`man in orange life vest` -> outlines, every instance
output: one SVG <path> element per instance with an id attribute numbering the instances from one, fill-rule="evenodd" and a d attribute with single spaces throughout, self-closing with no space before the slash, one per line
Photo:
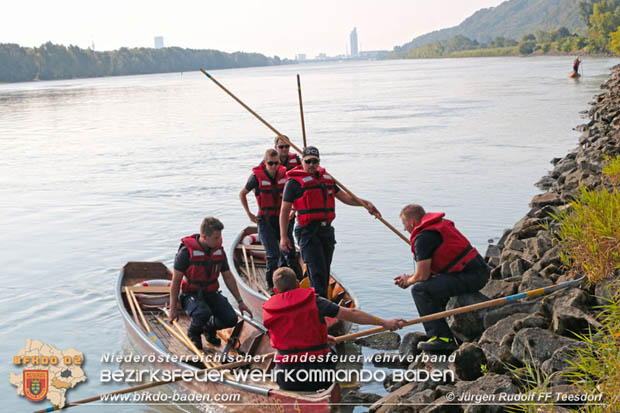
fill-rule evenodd
<path id="1" fill-rule="evenodd" d="M 169 321 L 178 320 L 177 303 L 179 299 L 186 313 L 191 317 L 188 335 L 197 348 L 202 349 L 202 343 L 201 334 L 206 334 L 208 342 L 216 346 L 221 344 L 216 334 L 217 330 L 234 326 L 237 321 L 237 315 L 228 301 L 220 292 L 218 278 L 221 272 L 226 285 L 237 301 L 240 310 L 252 314 L 241 298 L 235 280 L 229 269 L 226 256 L 222 247 L 221 232 L 224 226 L 217 218 L 207 217 L 203 221 L 200 227 L 200 234 L 195 234 L 182 238 L 175 260 L 172 280 L 170 289 L 170 306 Z"/>
<path id="2" fill-rule="evenodd" d="M 417 263 L 417 271 L 413 274 L 403 274 L 394 279 L 395 284 L 402 288 L 406 288 L 412 285 L 412 295 L 420 316 L 423 316 L 444 311 L 450 297 L 478 291 L 485 285 L 489 277 L 489 268 L 477 251 L 455 227 L 453 222 L 444 219 L 444 213 L 426 213 L 420 205 L 410 204 L 403 208 L 400 217 L 406 231 L 411 233 L 411 248 Z M 425 351 L 451 351 L 457 348 L 453 335 L 445 319 L 422 323 L 430 340 L 418 344 L 418 349 Z"/>
<path id="3" fill-rule="evenodd" d="M 251 221 L 258 224 L 258 234 L 266 253 L 266 279 L 269 289 L 273 289 L 273 272 L 278 268 L 285 265 L 291 268 L 301 277 L 302 273 L 296 251 L 293 247 L 289 252 L 281 252 L 279 244 L 280 239 L 279 216 L 282 199 L 282 194 L 286 178 L 286 168 L 280 165 L 278 152 L 273 149 L 268 149 L 265 154 L 263 162 L 252 170 L 253 172 L 239 194 L 242 205 Z M 259 208 L 258 218 L 250 211 L 246 196 L 251 190 L 255 191 L 257 203 Z M 287 235 L 292 238 L 292 226 L 288 227 Z"/>
<path id="4" fill-rule="evenodd" d="M 325 170 L 319 166 L 320 160 L 318 148 L 309 145 L 303 151 L 302 155 L 303 161 L 302 166 L 293 169 L 287 173 L 288 179 L 285 186 L 280 214 L 280 247 L 284 252 L 295 247 L 284 230 L 288 227 L 290 210 L 293 206 L 297 215 L 297 224 L 295 232 L 303 259 L 307 266 L 311 284 L 320 296 L 327 297 L 330 270 L 335 244 L 334 228 L 330 225 L 335 217 L 335 198 L 350 206 L 361 206 L 351 196 L 340 190 L 333 179 Z M 379 212 L 371 202 L 362 200 L 369 205 L 371 215 L 380 216 Z"/>
<path id="5" fill-rule="evenodd" d="M 278 153 L 280 161 L 280 165 L 284 166 L 286 169 L 288 171 L 296 167 L 301 165 L 301 161 L 299 156 L 294 153 L 289 153 L 290 149 L 290 145 L 284 141 L 277 135 L 274 140 L 274 148 Z"/>
<path id="6" fill-rule="evenodd" d="M 263 324 L 268 329 L 271 345 L 277 352 L 275 359 L 276 367 L 274 371 L 278 385 L 284 390 L 313 391 L 331 386 L 331 381 L 310 381 L 304 380 L 308 370 L 319 369 L 331 369 L 335 367 L 334 357 L 330 357 L 330 349 L 327 343 L 334 339 L 327 334 L 327 328 L 324 317 L 330 317 L 361 324 L 381 326 L 391 331 L 402 328 L 406 320 L 400 319 L 385 320 L 359 310 L 342 307 L 316 294 L 313 289 L 301 289 L 294 273 L 290 268 L 279 268 L 274 275 L 276 294 L 263 304 Z M 298 371 L 305 371 L 297 377 Z"/>

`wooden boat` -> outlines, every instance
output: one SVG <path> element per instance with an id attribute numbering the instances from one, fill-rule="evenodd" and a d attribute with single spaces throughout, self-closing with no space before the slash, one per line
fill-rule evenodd
<path id="1" fill-rule="evenodd" d="M 257 226 L 248 226 L 237 235 L 233 241 L 229 259 L 232 259 L 233 263 L 231 270 L 237 282 L 241 296 L 252 312 L 255 319 L 262 321 L 262 305 L 270 296 L 267 290 L 268 286 L 265 277 L 265 251 L 257 235 Z M 336 304 L 350 308 L 359 308 L 359 302 L 356 296 L 344 286 L 336 276 L 332 274 L 330 278 L 328 298 Z M 349 333 L 352 323 L 326 317 L 329 333 L 335 336 Z M 301 282 L 302 288 L 310 288 L 309 282 L 307 278 Z M 246 246 L 243 241 L 247 237 L 253 242 Z M 300 257 L 300 264 L 305 267 Z"/>
<path id="2" fill-rule="evenodd" d="M 569 74 L 569 78 L 579 78 L 581 76 L 578 72 L 574 71 L 571 71 Z"/>
<path id="3" fill-rule="evenodd" d="M 177 327 L 160 323 L 156 318 L 166 319 L 165 313 L 158 307 L 167 301 L 166 295 L 170 288 L 165 285 L 171 280 L 172 272 L 161 262 L 129 262 L 122 268 L 115 290 L 117 304 L 131 341 L 138 351 L 144 355 L 151 356 L 156 360 L 150 367 L 163 370 L 185 370 L 196 371 L 206 366 L 196 366 L 180 361 L 171 360 L 169 356 L 190 356 L 194 354 L 178 335 L 171 333 Z M 319 392 L 295 392 L 280 390 L 274 382 L 254 382 L 248 376 L 247 381 L 236 381 L 231 373 L 218 381 L 179 381 L 173 385 L 177 391 L 196 395 L 228 395 L 229 400 L 199 405 L 195 407 L 205 411 L 212 411 L 213 404 L 233 406 L 239 404 L 239 408 L 250 409 L 255 406 L 256 411 L 267 412 L 328 412 L 332 410 L 332 405 L 340 400 L 340 386 L 334 382 L 329 388 Z M 274 350 L 270 345 L 269 339 L 263 326 L 259 323 L 238 313 L 239 321 L 234 328 L 217 331 L 222 342 L 219 347 L 212 346 L 203 339 L 203 343 L 206 353 L 244 357 L 248 355 L 256 356 L 272 354 Z M 273 366 L 270 356 L 249 364 L 249 368 L 258 368 L 268 372 Z M 187 331 L 190 319 L 181 310 L 178 324 L 180 331 Z M 136 297 L 138 304 L 133 300 L 132 295 Z M 209 363 L 208 368 L 216 364 Z"/>

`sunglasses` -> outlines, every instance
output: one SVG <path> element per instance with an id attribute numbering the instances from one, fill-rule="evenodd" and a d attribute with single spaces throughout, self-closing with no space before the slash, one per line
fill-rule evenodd
<path id="1" fill-rule="evenodd" d="M 270 166 L 278 165 L 279 163 L 279 161 L 267 161 L 266 164 Z"/>
<path id="2" fill-rule="evenodd" d="M 290 148 L 290 145 L 286 144 L 287 145 L 278 145 L 278 148 L 281 149 Z"/>
<path id="3" fill-rule="evenodd" d="M 320 162 L 319 159 L 313 158 L 311 159 L 307 159 L 303 161 L 307 164 L 318 164 Z"/>

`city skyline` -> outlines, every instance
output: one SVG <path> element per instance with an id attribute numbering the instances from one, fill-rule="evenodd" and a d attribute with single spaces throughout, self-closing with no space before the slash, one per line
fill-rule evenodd
<path id="1" fill-rule="evenodd" d="M 343 0 L 336 3 L 320 0 L 293 3 L 282 0 L 245 1 L 233 0 L 224 4 L 205 5 L 181 0 L 173 5 L 167 2 L 138 0 L 129 3 L 112 0 L 106 3 L 106 7 L 94 8 L 76 0 L 65 0 L 60 3 L 37 1 L 26 3 L 13 2 L 5 6 L 5 15 L 11 16 L 0 28 L 0 43 L 14 43 L 28 47 L 38 46 L 49 41 L 53 43 L 88 48 L 94 43 L 97 50 L 112 50 L 124 47 L 154 47 L 153 38 L 160 35 L 165 39 L 165 46 L 199 49 L 215 49 L 227 52 L 244 51 L 293 59 L 296 54 L 306 54 L 309 58 L 324 53 L 330 56 L 346 54 L 352 28 L 357 28 L 359 50 L 390 50 L 409 41 L 419 35 L 458 24 L 481 8 L 497 6 L 503 0 L 473 0 L 466 2 L 443 0 L 432 2 L 396 0 L 380 5 L 370 1 Z"/>

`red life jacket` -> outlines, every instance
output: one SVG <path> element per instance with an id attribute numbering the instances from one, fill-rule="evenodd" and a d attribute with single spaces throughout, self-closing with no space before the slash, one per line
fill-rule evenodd
<path id="1" fill-rule="evenodd" d="M 320 321 L 318 309 L 316 302 L 316 295 L 313 288 L 307 289 L 297 288 L 286 292 L 276 294 L 263 304 L 263 324 L 269 331 L 271 346 L 279 351 L 275 357 L 275 363 L 293 363 L 298 362 L 300 356 L 304 354 L 318 356 L 328 354 L 329 350 L 327 343 L 327 326 Z"/>
<path id="2" fill-rule="evenodd" d="M 216 292 L 219 288 L 218 276 L 225 261 L 225 255 L 221 246 L 211 249 L 208 256 L 198 241 L 199 234 L 195 234 L 182 238 L 180 247 L 186 246 L 190 254 L 190 265 L 185 272 L 181 285 L 181 292 L 185 293 L 198 291 L 198 287 L 201 287 L 204 292 Z"/>
<path id="3" fill-rule="evenodd" d="M 456 229 L 453 222 L 449 220 L 443 219 L 445 213 L 426 213 L 422 219 L 420 224 L 414 228 L 411 234 L 411 248 L 415 257 L 415 250 L 414 245 L 416 236 L 423 231 L 428 230 L 433 230 L 437 231 L 441 234 L 443 241 L 439 247 L 433 252 L 431 264 L 431 274 L 460 272 L 471 261 L 478 255 L 477 250 L 471 246 L 470 242 Z"/>
<path id="4" fill-rule="evenodd" d="M 300 159 L 297 154 L 293 153 L 289 153 L 287 161 L 281 165 L 285 167 L 287 171 L 288 171 L 297 167 L 297 166 L 301 166 Z"/>
<path id="5" fill-rule="evenodd" d="M 283 190 L 286 179 L 286 168 L 280 165 L 277 170 L 275 179 L 272 180 L 268 175 L 266 171 L 265 166 L 262 164 L 252 169 L 252 170 L 258 181 L 258 187 L 255 192 L 257 201 L 259 208 L 259 216 L 267 215 L 274 216 L 278 216 L 280 212 Z"/>
<path id="6" fill-rule="evenodd" d="M 307 172 L 300 166 L 287 172 L 287 177 L 296 180 L 302 187 L 303 195 L 293 201 L 293 207 L 297 214 L 298 225 L 305 226 L 314 221 L 327 221 L 331 223 L 335 218 L 335 182 L 325 169 L 320 167 L 318 169 L 319 178 Z"/>

